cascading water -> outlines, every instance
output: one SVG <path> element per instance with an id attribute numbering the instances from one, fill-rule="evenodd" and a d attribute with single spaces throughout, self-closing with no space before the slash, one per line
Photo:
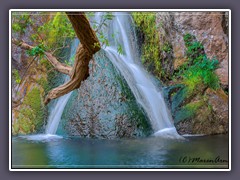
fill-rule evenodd
<path id="1" fill-rule="evenodd" d="M 52 110 L 50 110 L 50 116 L 49 114 L 47 125 L 45 130 L 45 134 L 37 134 L 35 135 L 19 136 L 28 140 L 39 141 L 50 141 L 61 138 L 63 137 L 61 136 L 56 135 L 56 134 L 61 117 L 65 107 L 70 97 L 72 92 L 69 93 L 55 100 L 54 106 Z M 76 50 L 79 43 L 79 41 L 78 39 L 74 39 L 71 45 L 70 57 L 69 62 L 71 59 L 71 58 L 75 56 Z M 65 82 L 70 78 L 67 76 L 64 77 Z"/>
<path id="2" fill-rule="evenodd" d="M 69 93 L 57 99 L 57 101 L 53 109 L 52 109 L 48 118 L 48 121 L 45 132 L 47 134 L 56 134 L 58 128 L 59 122 L 60 122 L 63 111 L 70 97 L 72 92 Z M 71 47 L 70 59 L 75 55 L 77 47 L 79 43 L 79 40 L 77 39 L 75 39 L 72 44 Z M 65 77 L 65 82 L 69 80 L 69 78 L 66 74 Z"/>
<path id="3" fill-rule="evenodd" d="M 48 118 L 48 121 L 45 132 L 47 134 L 56 134 L 57 129 L 60 121 L 61 119 L 62 114 L 68 100 L 71 94 L 71 92 L 63 96 L 58 99 Z M 66 75 L 65 80 L 65 82 L 69 79 Z"/>
<path id="4" fill-rule="evenodd" d="M 120 13 L 114 12 L 114 19 L 109 23 L 108 30 L 104 33 L 107 33 L 108 38 L 110 46 L 105 48 L 107 55 L 111 61 L 119 70 L 126 80 L 135 97 L 137 101 L 143 108 L 147 114 L 151 122 L 154 131 L 156 136 L 171 137 L 178 138 L 182 138 L 178 134 L 173 124 L 172 118 L 167 107 L 165 103 L 162 95 L 159 89 L 158 90 L 151 80 L 149 75 L 141 66 L 139 62 L 140 56 L 139 56 L 136 48 L 137 46 L 136 39 L 134 31 L 131 27 L 133 27 L 133 22 L 130 15 L 126 13 Z M 120 43 L 123 48 L 123 55 L 119 54 L 117 49 Z M 97 13 L 95 20 L 99 21 L 103 13 Z M 114 32 L 114 36 L 112 35 Z"/>
<path id="5" fill-rule="evenodd" d="M 150 120 L 154 131 L 154 135 L 163 137 L 178 138 L 182 138 L 178 134 L 173 124 L 172 118 L 169 112 L 165 103 L 162 95 L 160 91 L 154 84 L 151 79 L 149 74 L 142 68 L 140 61 L 140 57 L 137 50 L 137 45 L 135 33 L 133 28 L 133 22 L 130 15 L 126 13 L 120 14 L 116 12 L 112 21 L 109 22 L 109 26 L 104 30 L 103 29 L 104 33 L 108 38 L 110 46 L 104 48 L 107 55 L 110 60 L 116 67 L 121 73 L 126 80 L 137 101 L 143 108 Z M 42 140 L 54 138 L 59 136 L 55 135 L 57 131 L 60 120 L 65 107 L 71 95 L 71 92 L 57 99 L 52 110 L 48 119 L 48 123 L 46 127 L 45 135 L 37 135 L 29 136 L 26 138 L 33 140 Z M 76 38 L 71 45 L 71 53 L 70 57 L 74 56 L 79 42 Z M 103 13 L 99 12 L 95 14 L 95 20 L 100 24 Z M 123 55 L 118 53 L 118 47 L 120 43 L 123 48 Z M 69 77 L 65 76 L 65 81 L 67 81 Z"/>

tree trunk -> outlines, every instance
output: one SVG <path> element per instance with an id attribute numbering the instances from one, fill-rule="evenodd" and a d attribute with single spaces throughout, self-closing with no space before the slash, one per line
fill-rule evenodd
<path id="1" fill-rule="evenodd" d="M 48 104 L 51 99 L 54 99 L 66 94 L 75 89 L 79 88 L 81 84 L 81 82 L 85 80 L 89 75 L 89 62 L 93 56 L 93 54 L 100 50 L 100 44 L 97 37 L 95 33 L 91 27 L 89 22 L 83 12 L 66 12 L 67 15 L 74 28 L 75 32 L 81 43 L 78 48 L 75 57 L 75 62 L 70 74 L 70 80 L 66 83 L 50 91 L 45 99 L 44 104 Z"/>
<path id="2" fill-rule="evenodd" d="M 70 80 L 64 84 L 51 90 L 46 97 L 44 101 L 45 105 L 49 103 L 53 99 L 57 98 L 66 94 L 75 89 L 80 88 L 81 82 L 85 80 L 89 75 L 89 62 L 95 53 L 100 50 L 100 45 L 99 41 L 88 20 L 83 12 L 66 12 L 67 15 L 75 31 L 75 32 L 81 43 L 78 47 L 76 52 L 74 66 L 72 67 L 62 63 L 58 61 L 56 57 L 54 57 L 50 52 L 45 52 L 45 55 L 50 63 L 55 67 L 55 69 L 62 73 L 66 74 L 70 76 Z M 23 49 L 28 50 L 33 49 L 34 47 L 23 42 L 19 41 L 15 39 L 12 39 L 12 42 L 17 45 Z"/>

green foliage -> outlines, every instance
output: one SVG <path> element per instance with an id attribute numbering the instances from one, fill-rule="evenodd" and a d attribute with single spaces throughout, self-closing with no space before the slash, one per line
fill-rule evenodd
<path id="1" fill-rule="evenodd" d="M 188 58 L 191 63 L 193 62 L 193 63 L 203 60 L 204 54 L 205 56 L 204 52 L 204 48 L 202 44 L 200 42 L 196 41 L 196 38 L 192 35 L 188 33 L 187 34 L 183 36 L 185 37 L 184 38 L 185 44 L 187 48 L 186 53 Z"/>
<path id="2" fill-rule="evenodd" d="M 13 13 L 12 16 L 13 21 L 12 26 L 12 28 L 13 32 L 17 33 L 18 31 L 20 34 L 24 34 L 26 30 L 27 27 L 32 24 L 31 17 L 30 19 L 30 14 L 26 12 L 23 12 L 20 14 Z"/>
<path id="3" fill-rule="evenodd" d="M 186 52 L 189 59 L 189 60 L 194 61 L 202 60 L 203 58 L 203 45 L 201 43 L 197 42 L 194 42 L 189 45 L 191 46 L 187 46 L 187 50 Z"/>
<path id="4" fill-rule="evenodd" d="M 107 38 L 104 34 L 105 34 L 105 28 L 108 28 L 108 22 L 112 20 L 114 18 L 114 14 L 113 16 L 112 12 L 105 12 L 107 13 L 103 13 L 101 18 L 100 22 L 93 21 L 93 23 L 92 28 L 97 32 L 97 36 L 101 44 L 101 46 L 109 46 L 110 44 L 109 45 L 109 40 Z M 96 14 L 90 14 L 92 15 L 87 15 L 87 18 L 88 16 L 91 21 L 91 17 L 92 17 Z M 100 46 L 100 44 L 97 44 L 97 46 Z"/>
<path id="5" fill-rule="evenodd" d="M 64 63 L 70 66 L 72 66 L 74 63 L 75 58 L 75 54 L 68 59 L 70 60 L 65 60 Z"/>
<path id="6" fill-rule="evenodd" d="M 170 53 L 172 49 L 172 47 L 170 43 L 165 43 L 162 48 L 162 50 L 168 53 Z"/>
<path id="7" fill-rule="evenodd" d="M 89 18 L 94 17 L 95 13 L 96 12 L 86 12 L 86 13 L 87 18 L 91 19 Z"/>
<path id="8" fill-rule="evenodd" d="M 48 79 L 46 79 L 43 77 L 41 77 L 41 78 L 37 80 L 37 82 L 44 90 L 44 92 L 48 92 L 51 88 L 50 89 L 49 84 L 47 80 Z"/>
<path id="9" fill-rule="evenodd" d="M 46 46 L 45 45 L 41 43 L 41 44 L 38 45 L 31 49 L 32 50 L 27 50 L 27 54 L 30 56 L 38 56 L 43 57 L 44 53 L 46 49 Z"/>
<path id="10" fill-rule="evenodd" d="M 43 119 L 44 115 L 43 111 L 43 107 L 44 107 L 42 103 L 41 94 L 39 93 L 41 93 L 39 88 L 35 87 L 25 96 L 23 103 L 24 104 L 30 107 L 33 112 L 34 115 L 36 116 L 34 120 L 33 119 L 34 126 L 35 124 L 38 128 L 39 127 L 38 125 L 40 124 Z M 30 112 L 29 110 L 28 112 Z"/>
<path id="11" fill-rule="evenodd" d="M 49 49 L 53 49 L 57 47 L 61 47 L 66 41 L 68 39 L 72 39 L 75 37 L 75 33 L 69 20 L 64 12 L 57 12 L 52 18 L 41 26 L 38 27 L 36 34 L 34 34 L 33 34 L 32 38 L 36 38 L 37 42 L 41 42 L 48 46 Z M 37 38 L 38 36 L 35 35 L 42 34 L 44 35 L 44 39 L 41 39 Z"/>
<path id="12" fill-rule="evenodd" d="M 12 28 L 13 32 L 19 32 L 24 33 L 25 32 L 25 28 L 23 28 L 19 25 L 21 24 L 15 23 L 13 25 L 12 23 Z"/>
<path id="13" fill-rule="evenodd" d="M 185 34 L 183 38 L 184 38 L 185 44 L 186 46 L 190 46 L 191 42 L 196 38 L 194 36 L 188 33 L 186 34 Z"/>
<path id="14" fill-rule="evenodd" d="M 195 91 L 196 91 L 202 87 L 209 87 L 213 89 L 217 89 L 220 87 L 218 78 L 214 71 L 218 68 L 219 63 L 217 59 L 211 59 L 213 60 L 208 59 L 204 53 L 204 49 L 202 44 L 200 42 L 196 41 L 195 37 L 187 33 L 184 37 L 185 44 L 187 48 L 187 55 L 189 59 L 190 60 L 181 67 L 179 72 L 183 74 L 183 83 L 187 86 L 189 94 L 191 94 Z"/>
<path id="15" fill-rule="evenodd" d="M 160 52 L 159 41 L 159 37 L 156 25 L 156 17 L 155 12 L 149 12 L 145 13 L 141 12 L 132 12 L 132 15 L 137 27 L 144 35 L 144 41 L 142 47 L 142 59 L 143 63 L 149 63 L 147 64 L 153 63 L 156 68 L 157 71 L 160 71 L 161 67 L 160 62 Z M 167 46 L 166 48 L 167 52 L 169 50 Z"/>
<path id="16" fill-rule="evenodd" d="M 104 28 L 108 28 L 108 22 L 112 20 L 114 18 L 114 14 L 113 16 L 112 12 L 105 12 L 107 13 L 103 13 L 101 18 L 100 22 L 93 21 L 93 29 L 97 32 L 97 36 L 100 42 L 100 44 L 94 44 L 94 46 L 101 46 L 103 47 L 110 46 L 109 40 L 107 38 L 104 34 L 105 34 Z M 120 55 L 124 55 L 124 52 L 122 46 L 119 42 L 117 42 L 118 44 L 117 51 Z M 92 18 L 95 14 L 91 12 L 92 13 L 87 13 L 87 17 L 91 20 L 91 16 Z M 112 34 L 112 38 L 114 38 L 118 32 L 114 32 L 114 34 Z"/>
<path id="17" fill-rule="evenodd" d="M 41 58 L 43 59 L 40 59 L 39 63 L 40 61 L 40 65 L 42 65 L 48 69 L 52 66 L 51 65 L 47 59 Z"/>
<path id="18" fill-rule="evenodd" d="M 109 40 L 105 37 L 103 32 L 100 32 L 98 36 L 99 41 L 101 42 L 102 46 L 109 46 Z"/>
<path id="19" fill-rule="evenodd" d="M 37 81 L 39 85 L 41 85 L 43 87 L 45 92 L 47 92 L 53 88 L 58 86 L 59 85 L 63 83 L 64 82 L 59 82 L 59 78 L 55 78 L 58 77 L 62 74 L 59 72 L 51 69 L 53 68 L 49 61 L 46 59 L 41 59 L 40 62 L 41 65 L 45 67 L 48 73 L 47 74 L 47 79 L 45 80 L 44 78 Z M 47 84 L 46 85 L 44 81 L 46 81 Z"/>
<path id="20" fill-rule="evenodd" d="M 12 124 L 13 132 L 13 134 L 17 134 L 18 133 L 20 128 L 18 122 L 17 124 L 16 122 Z"/>
<path id="21" fill-rule="evenodd" d="M 94 43 L 93 47 L 96 48 L 94 47 L 99 47 L 100 48 L 101 47 L 99 43 Z"/>
<path id="22" fill-rule="evenodd" d="M 117 47 L 117 51 L 120 55 L 124 55 L 124 52 L 122 47 L 119 43 L 118 45 Z"/>
<path id="23" fill-rule="evenodd" d="M 214 59 L 213 60 L 207 59 L 205 56 L 204 60 L 196 63 L 187 70 L 184 75 L 185 80 L 188 80 L 192 78 L 200 78 L 204 85 L 213 89 L 217 89 L 220 87 L 218 78 L 214 71 L 218 66 L 219 62 L 218 61 Z"/>
<path id="24" fill-rule="evenodd" d="M 183 75 L 183 83 L 188 87 L 189 91 L 190 92 L 194 92 L 192 91 L 200 89 L 200 87 L 204 86 L 209 87 L 213 89 L 217 89 L 220 87 L 218 78 L 214 71 L 217 68 L 218 62 L 217 60 L 212 60 L 212 61 L 208 59 L 204 59 L 202 62 L 199 62 L 195 64 L 185 71 Z"/>
<path id="25" fill-rule="evenodd" d="M 103 16 L 104 19 L 108 20 L 112 20 L 114 18 L 114 14 L 113 16 L 112 12 L 106 12 Z"/>
<path id="26" fill-rule="evenodd" d="M 15 80 L 16 84 L 20 84 L 21 80 L 21 78 L 18 70 L 14 69 L 12 72 L 14 80 Z"/>
<path id="27" fill-rule="evenodd" d="M 75 34 L 75 33 L 69 20 L 64 12 L 57 12 L 57 13 L 53 19 L 50 23 L 50 26 L 51 28 L 49 32 L 49 36 L 56 40 L 60 37 L 65 37 L 74 38 Z"/>

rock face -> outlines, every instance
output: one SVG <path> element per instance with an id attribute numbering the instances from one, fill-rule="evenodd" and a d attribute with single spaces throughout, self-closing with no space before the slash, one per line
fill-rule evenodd
<path id="1" fill-rule="evenodd" d="M 63 78 L 57 78 L 61 75 L 56 71 L 52 71 L 52 67 L 46 59 L 38 57 L 34 57 L 29 55 L 26 50 L 23 50 L 19 47 L 13 44 L 12 45 L 11 53 L 12 57 L 12 135 L 36 133 L 36 132 L 44 132 L 44 126 L 46 123 L 48 114 L 47 109 L 43 102 L 46 94 L 51 88 L 63 83 Z M 36 33 L 36 29 L 41 26 L 48 21 L 49 15 L 37 16 L 38 12 L 31 12 L 31 21 L 34 26 L 29 24 L 26 26 L 23 32 L 18 32 L 12 31 L 12 37 L 25 42 L 33 46 L 39 45 L 32 39 L 32 34 Z M 68 56 L 70 49 L 66 48 L 63 52 L 64 56 Z M 23 13 L 20 12 L 14 16 L 19 16 Z"/>
<path id="2" fill-rule="evenodd" d="M 205 86 L 199 86 L 197 90 L 189 96 L 186 87 L 181 84 L 181 74 L 177 75 L 176 81 L 164 81 L 167 86 L 164 91 L 165 96 L 172 113 L 176 128 L 180 134 L 213 134 L 228 133 L 228 95 L 221 89 L 228 90 L 228 13 L 222 12 L 158 12 L 156 15 L 156 19 L 160 40 L 160 47 L 162 50 L 169 43 L 172 49 L 168 51 L 167 55 L 171 60 L 164 58 L 166 53 L 164 50 L 161 52 L 161 60 L 162 70 L 166 72 L 167 75 L 171 77 L 178 68 L 188 61 L 187 52 L 187 48 L 185 44 L 184 37 L 186 34 L 190 34 L 194 36 L 198 42 L 202 44 L 204 48 L 204 54 L 210 59 L 216 58 L 219 62 L 219 68 L 215 71 L 219 78 L 221 86 L 221 88 L 216 91 Z M 173 73 L 168 73 L 171 68 Z M 164 65 L 167 63 L 168 67 Z"/>
<path id="3" fill-rule="evenodd" d="M 211 123 L 216 125 L 211 127 L 213 128 L 215 129 L 209 131 L 214 131 L 220 133 L 224 133 L 228 132 L 228 97 L 221 89 L 216 91 L 210 90 L 212 89 L 207 89 L 205 92 L 205 94 L 208 98 L 208 103 L 212 111 L 215 122 Z"/>
<path id="4" fill-rule="evenodd" d="M 46 69 L 43 64 L 32 58 L 34 58 L 27 55 L 26 51 L 13 44 L 12 45 L 11 53 L 12 57 L 12 135 L 22 134 L 26 134 L 33 133 L 42 129 L 47 112 L 44 106 L 43 102 L 45 90 L 43 86 L 47 83 L 47 78 Z M 20 39 L 29 44 L 34 45 L 30 37 L 31 33 L 33 32 L 33 28 L 31 26 L 27 26 L 24 33 L 15 33 L 13 30 L 12 36 L 13 38 Z M 40 19 L 36 17 L 33 22 L 36 24 L 40 25 Z"/>
<path id="5" fill-rule="evenodd" d="M 158 12 L 156 15 L 157 26 L 159 27 L 160 37 L 160 43 L 162 47 L 166 42 L 171 43 L 173 51 L 173 56 L 174 60 L 172 65 L 175 69 L 181 65 L 186 61 L 186 50 L 183 38 L 184 34 L 188 33 L 194 35 L 198 41 L 202 43 L 204 47 L 206 55 L 210 58 L 216 57 L 220 63 L 220 67 L 216 71 L 220 79 L 222 85 L 226 87 L 228 86 L 228 29 L 228 14 L 224 12 Z"/>
<path id="6" fill-rule="evenodd" d="M 123 138 L 136 137 L 149 135 L 151 132 L 151 128 L 148 120 L 145 116 L 144 113 L 138 105 L 134 97 L 126 83 L 117 70 L 113 67 L 112 63 L 108 60 L 103 51 L 95 55 L 95 61 L 90 63 L 90 76 L 81 85 L 80 90 L 73 92 L 64 110 L 59 131 L 65 132 L 71 136 L 75 136 L 97 138 L 108 138 L 106 139 Z"/>

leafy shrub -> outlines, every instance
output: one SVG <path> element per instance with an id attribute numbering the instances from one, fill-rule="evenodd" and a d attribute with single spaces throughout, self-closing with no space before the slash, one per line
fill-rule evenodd
<path id="1" fill-rule="evenodd" d="M 185 44 L 187 48 L 186 52 L 187 56 L 190 61 L 190 63 L 194 63 L 194 62 L 203 60 L 204 54 L 205 54 L 204 52 L 204 48 L 202 44 L 200 42 L 196 41 L 196 39 L 193 35 L 189 34 L 185 34 L 187 35 L 184 35 L 184 38 Z"/>
<path id="2" fill-rule="evenodd" d="M 40 44 L 36 46 L 30 50 L 27 51 L 27 54 L 30 56 L 38 56 L 38 54 L 41 58 L 43 56 L 46 49 L 47 48 L 43 45 L 45 44 Z"/>
<path id="3" fill-rule="evenodd" d="M 185 44 L 187 48 L 187 55 L 189 59 L 189 62 L 182 67 L 183 71 L 182 70 L 183 76 L 183 83 L 188 87 L 189 93 L 192 93 L 193 91 L 198 89 L 203 86 L 209 87 L 213 89 L 217 89 L 220 87 L 218 78 L 214 71 L 218 68 L 219 63 L 217 59 L 211 59 L 213 60 L 208 59 L 204 53 L 204 49 L 202 44 L 200 42 L 196 41 L 195 37 L 187 33 L 184 37 Z"/>
<path id="4" fill-rule="evenodd" d="M 57 12 L 53 18 L 49 21 L 43 24 L 42 26 L 38 27 L 37 32 L 39 34 L 44 34 L 45 38 L 44 36 L 45 45 L 46 43 L 50 49 L 53 49 L 57 47 L 61 47 L 66 41 L 68 39 L 73 39 L 75 35 L 75 33 L 69 20 L 64 12 Z M 41 39 L 38 40 L 41 42 Z"/>

